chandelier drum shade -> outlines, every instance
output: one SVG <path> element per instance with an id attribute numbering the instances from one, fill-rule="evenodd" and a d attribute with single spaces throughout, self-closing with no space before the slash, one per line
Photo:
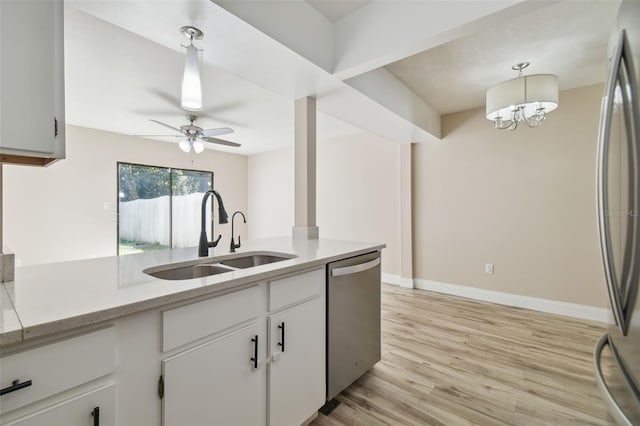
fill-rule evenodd
<path id="1" fill-rule="evenodd" d="M 513 69 L 520 72 L 519 77 L 504 82 L 489 89 L 486 93 L 486 119 L 494 121 L 495 128 L 515 130 L 520 122 L 524 121 L 529 127 L 537 127 L 546 118 L 546 114 L 558 108 L 558 80 L 555 75 L 545 74 L 522 76 L 522 69 L 526 68 L 529 64 L 525 62 L 514 65 Z"/>

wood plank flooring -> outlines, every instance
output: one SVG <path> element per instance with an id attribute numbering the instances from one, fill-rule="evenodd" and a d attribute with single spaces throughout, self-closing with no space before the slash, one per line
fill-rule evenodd
<path id="1" fill-rule="evenodd" d="M 329 416 L 319 415 L 311 425 L 383 425 L 612 425 L 613 421 L 608 415 L 596 387 L 592 357 L 594 345 L 606 328 L 603 324 L 428 292 L 384 285 L 382 300 L 382 359 L 376 366 L 337 397 L 341 403 Z"/>

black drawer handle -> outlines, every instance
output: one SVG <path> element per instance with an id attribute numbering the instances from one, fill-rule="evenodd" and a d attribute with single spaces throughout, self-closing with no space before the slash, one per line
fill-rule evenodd
<path id="1" fill-rule="evenodd" d="M 258 368 L 258 335 L 256 335 L 250 340 L 255 343 L 254 344 L 254 356 L 250 359 L 253 363 L 254 370 Z"/>
<path id="2" fill-rule="evenodd" d="M 278 343 L 278 346 L 281 346 L 282 350 L 282 352 L 285 352 L 285 324 L 283 321 L 280 326 L 279 324 L 278 327 L 281 331 L 281 342 Z"/>
<path id="3" fill-rule="evenodd" d="M 93 426 L 99 426 L 100 424 L 100 410 L 99 406 L 98 406 L 93 409 L 91 414 L 93 417 Z"/>
<path id="4" fill-rule="evenodd" d="M 4 388 L 0 389 L 0 395 L 3 395 L 9 393 L 28 387 L 32 385 L 32 380 L 28 380 L 21 383 L 19 379 L 17 379 L 12 382 L 12 385 Z"/>

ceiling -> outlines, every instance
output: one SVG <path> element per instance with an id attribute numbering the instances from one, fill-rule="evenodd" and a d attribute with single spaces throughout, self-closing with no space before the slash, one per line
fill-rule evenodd
<path id="1" fill-rule="evenodd" d="M 306 0 L 311 6 L 327 18 L 330 22 L 335 22 L 358 9 L 373 1 L 374 0 Z"/>
<path id="2" fill-rule="evenodd" d="M 605 81 L 607 47 L 609 37 L 620 2 L 613 0 L 603 1 L 582 1 L 562 2 L 513 19 L 503 23 L 406 58 L 386 66 L 389 71 L 442 114 L 451 113 L 484 105 L 486 89 L 503 81 L 516 77 L 517 73 L 511 69 L 512 65 L 526 61 L 532 64 L 525 70 L 525 74 L 554 74 L 558 76 L 560 91 Z"/>
<path id="3" fill-rule="evenodd" d="M 171 131 L 149 120 L 154 119 L 178 127 L 187 123 L 186 115 L 191 114 L 180 109 L 180 87 L 184 62 L 183 54 L 72 8 L 67 7 L 65 11 L 65 79 L 67 123 L 129 135 L 170 135 Z M 207 144 L 207 148 L 247 155 L 290 147 L 293 139 L 293 103 L 286 98 L 206 64 L 203 68 L 203 111 L 199 112 L 196 124 L 204 128 L 231 127 L 235 132 L 219 138 L 243 144 L 241 149 Z M 325 114 L 319 113 L 317 127 L 320 141 L 360 132 L 359 129 Z M 172 28 L 178 48 L 185 40 L 176 27 Z M 176 143 L 182 138 L 151 137 L 162 141 Z"/>
<path id="4" fill-rule="evenodd" d="M 391 1 L 259 0 L 230 1 L 222 0 L 132 0 L 124 2 L 106 2 L 99 0 L 66 0 L 65 5 L 65 57 L 67 121 L 71 124 L 132 135 L 166 135 L 165 128 L 148 120 L 153 118 L 177 127 L 187 122 L 178 102 L 184 57 L 183 38 L 178 27 L 188 24 L 201 28 L 206 36 L 196 44 L 203 49 L 204 110 L 196 123 L 204 128 L 230 126 L 236 131 L 222 138 L 243 144 L 241 149 L 211 145 L 206 148 L 248 155 L 293 146 L 293 100 L 308 95 L 318 99 L 318 141 L 367 131 L 399 143 L 420 142 L 440 137 L 440 115 L 482 106 L 486 89 L 514 76 L 510 65 L 525 60 L 531 62 L 530 73 L 553 73 L 559 76 L 561 90 L 604 81 L 606 65 L 606 48 L 619 1 L 504 0 L 497 2 L 470 0 Z M 154 138 L 175 144 L 180 138 Z"/>

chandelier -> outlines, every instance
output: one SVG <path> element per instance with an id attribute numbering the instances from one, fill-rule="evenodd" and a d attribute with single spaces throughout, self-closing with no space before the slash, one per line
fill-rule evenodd
<path id="1" fill-rule="evenodd" d="M 518 77 L 504 82 L 487 90 L 486 95 L 486 119 L 494 121 L 495 129 L 506 129 L 515 130 L 520 122 L 524 122 L 528 127 L 537 127 L 545 120 L 546 114 L 558 108 L 558 78 L 554 75 L 542 74 L 523 76 L 521 71 L 529 66 L 529 62 L 522 62 L 514 65 L 512 69 L 519 72 Z"/>

